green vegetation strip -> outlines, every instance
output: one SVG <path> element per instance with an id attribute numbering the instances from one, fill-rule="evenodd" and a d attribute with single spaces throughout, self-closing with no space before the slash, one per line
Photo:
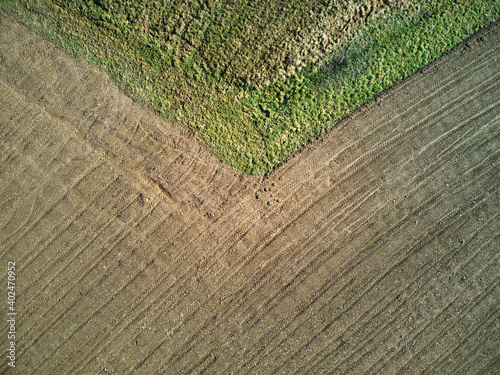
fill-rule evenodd
<path id="1" fill-rule="evenodd" d="M 500 0 L 427 0 L 390 7 L 385 11 L 357 19 L 355 14 L 360 14 L 359 1 L 330 1 L 327 6 L 318 1 L 212 1 L 201 3 L 193 1 L 55 0 L 39 1 L 11 0 L 0 2 L 1 7 L 70 54 L 84 56 L 109 73 L 113 80 L 134 99 L 143 103 L 167 118 L 176 121 L 211 148 L 221 160 L 246 173 L 256 175 L 267 173 L 305 144 L 327 130 L 385 89 L 429 63 L 481 28 L 500 18 Z M 346 34 L 335 33 L 347 16 L 352 18 L 352 26 Z M 320 32 L 329 25 L 330 33 Z M 311 48 L 319 42 L 320 48 Z"/>

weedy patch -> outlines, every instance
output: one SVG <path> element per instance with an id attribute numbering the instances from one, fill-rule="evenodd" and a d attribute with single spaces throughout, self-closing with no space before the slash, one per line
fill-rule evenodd
<path id="1" fill-rule="evenodd" d="M 500 2 L 488 0 L 425 0 L 420 2 L 367 0 L 299 1 L 148 1 L 100 0 L 45 1 L 12 0 L 2 2 L 1 7 L 69 53 L 84 56 L 109 73 L 115 83 L 129 95 L 166 117 L 181 124 L 213 150 L 222 160 L 235 168 L 254 175 L 267 173 L 287 157 L 385 89 L 432 61 L 473 33 L 500 17 Z"/>

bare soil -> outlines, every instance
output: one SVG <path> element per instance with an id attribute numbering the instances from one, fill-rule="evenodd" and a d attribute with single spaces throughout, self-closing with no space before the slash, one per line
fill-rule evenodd
<path id="1" fill-rule="evenodd" d="M 436 374 L 499 373 L 499 257 L 500 24 L 493 24 L 434 63 L 383 94 L 261 180 L 252 179 L 221 164 L 208 150 L 177 128 L 126 97 L 104 75 L 82 61 L 71 59 L 0 11 L 0 251 L 3 289 L 7 291 L 7 262 L 16 261 L 17 354 L 15 368 L 10 368 L 5 354 L 1 357 L 0 372 L 18 374 L 230 374 L 423 373 Z M 7 303 L 0 324 L 2 348 L 7 348 Z"/>

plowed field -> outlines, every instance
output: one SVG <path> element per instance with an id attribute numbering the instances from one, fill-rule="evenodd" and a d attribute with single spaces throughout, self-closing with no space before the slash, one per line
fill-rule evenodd
<path id="1" fill-rule="evenodd" d="M 0 249 L 4 301 L 0 327 L 2 348 L 8 349 L 7 262 L 16 263 L 16 356 L 14 369 L 4 353 L 0 363 L 1 373 L 30 374 L 232 374 L 421 373 L 436 374 L 499 373 L 499 275 L 500 25 L 495 23 L 432 64 L 378 97 L 260 181 L 225 167 L 200 144 L 122 94 L 103 74 L 66 55 L 0 12 Z"/>

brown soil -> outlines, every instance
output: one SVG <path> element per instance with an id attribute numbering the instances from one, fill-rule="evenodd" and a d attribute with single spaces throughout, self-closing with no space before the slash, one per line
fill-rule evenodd
<path id="1" fill-rule="evenodd" d="M 222 374 L 425 373 L 499 373 L 499 245 L 500 25 L 494 24 L 425 69 L 385 93 L 262 180 L 251 179 L 222 165 L 203 146 L 120 93 L 103 74 L 65 55 L 0 12 L 0 252 L 5 292 L 7 287 L 7 262 L 16 261 L 17 365 L 11 369 L 4 354 L 0 371 L 21 374 L 87 374 L 110 373 Z M 0 326 L 2 347 L 7 348 L 6 303 Z"/>

